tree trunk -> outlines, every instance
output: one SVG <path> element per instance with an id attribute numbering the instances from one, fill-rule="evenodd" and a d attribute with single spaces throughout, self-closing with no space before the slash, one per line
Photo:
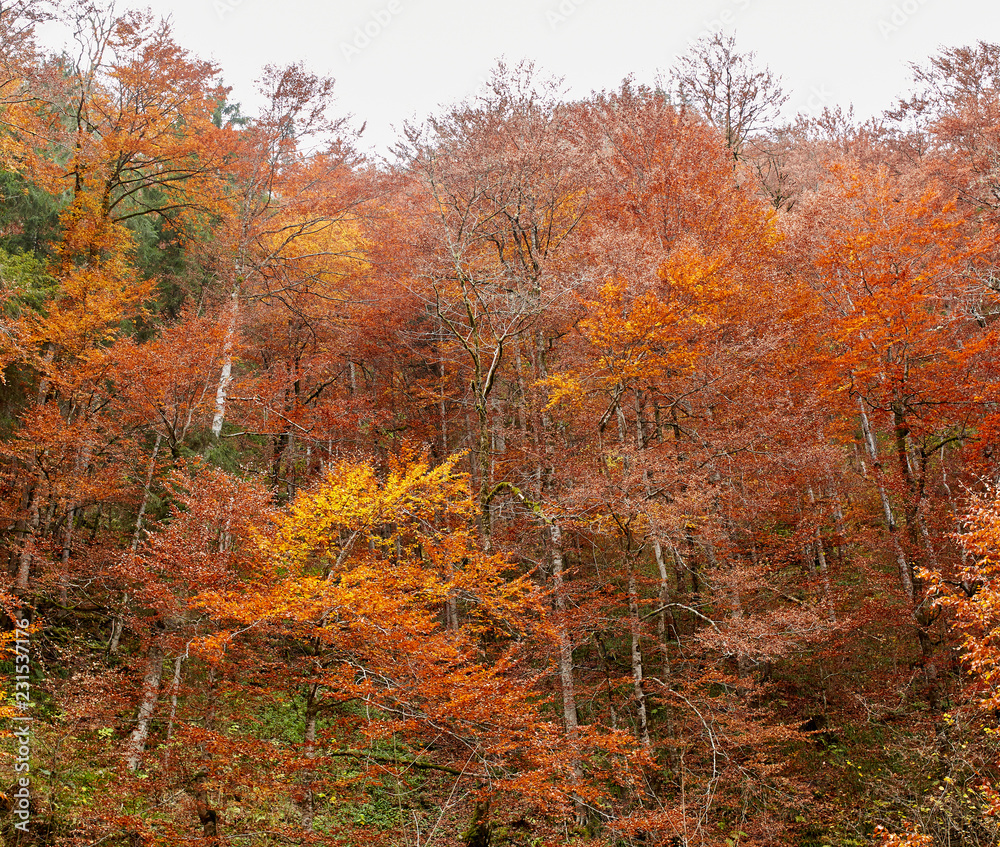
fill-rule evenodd
<path id="1" fill-rule="evenodd" d="M 556 626 L 559 645 L 559 670 L 562 693 L 564 721 L 567 733 L 571 738 L 577 736 L 578 720 L 573 669 L 573 647 L 566 620 L 566 605 L 563 578 L 564 572 L 561 529 L 554 522 L 550 526 L 550 537 L 552 553 L 552 563 L 553 595 L 556 614 Z"/>
<path id="2" fill-rule="evenodd" d="M 879 460 L 877 446 L 864 405 L 864 401 L 859 399 L 860 412 L 863 435 L 868 454 L 873 467 L 873 474 L 883 509 L 886 525 L 895 557 L 898 565 L 901 585 L 912 606 L 916 601 L 916 593 L 911 565 L 906 558 L 898 537 L 898 529 L 884 483 L 882 467 Z"/>
<path id="3" fill-rule="evenodd" d="M 196 805 L 196 812 L 202 827 L 203 838 L 208 839 L 209 847 L 215 847 L 219 844 L 218 837 L 218 829 L 219 823 L 217 810 L 213 808 L 205 786 L 205 774 L 198 774 L 192 784 L 192 792 Z"/>
<path id="4" fill-rule="evenodd" d="M 828 617 L 832 622 L 836 622 L 836 615 L 833 603 L 831 586 L 826 556 L 821 531 L 817 521 L 813 533 L 814 545 L 820 578 L 822 581 L 824 593 L 824 602 L 827 608 Z M 811 505 L 815 505 L 816 501 L 812 486 L 808 486 L 807 491 Z"/>
<path id="5" fill-rule="evenodd" d="M 149 729 L 158 698 L 162 676 L 164 653 L 163 635 L 155 634 L 150 645 L 138 710 L 137 723 L 126 749 L 127 768 L 133 772 L 138 770 L 149 734 Z"/>
<path id="6" fill-rule="evenodd" d="M 131 552 L 135 555 L 142 539 L 144 516 L 150 499 L 152 482 L 155 472 L 156 460 L 162 444 L 162 435 L 157 433 L 148 469 L 143 492 L 143 496 L 137 516 L 130 547 Z M 118 612 L 114 616 L 112 624 L 112 630 L 108 645 L 108 652 L 113 655 L 119 651 L 120 641 L 124 626 L 124 618 L 129 599 L 128 593 L 124 592 Z"/>
<path id="7" fill-rule="evenodd" d="M 653 536 L 653 549 L 659 577 L 659 609 L 657 613 L 657 629 L 662 659 L 662 673 L 664 685 L 669 685 L 671 674 L 671 666 L 669 654 L 668 613 L 671 593 L 668 573 L 661 543 L 658 537 Z"/>
<path id="8" fill-rule="evenodd" d="M 175 659 L 174 664 L 174 672 L 170 687 L 170 699 L 171 705 L 166 728 L 165 739 L 168 743 L 171 739 L 178 704 L 182 665 L 184 656 L 179 654 Z M 164 754 L 164 764 L 168 764 L 170 748 L 166 744 Z"/>
<path id="9" fill-rule="evenodd" d="M 315 759 L 317 754 L 317 721 L 319 708 L 319 685 L 309 685 L 307 689 L 305 712 L 304 744 L 305 759 L 310 760 Z M 312 768 L 303 775 L 302 796 L 299 804 L 301 825 L 307 831 L 313 831 L 315 815 L 315 799 L 312 787 Z"/>
<path id="10" fill-rule="evenodd" d="M 238 279 L 231 292 L 230 314 L 223 345 L 222 360 L 222 366 L 216 394 L 215 411 L 212 426 L 212 432 L 215 437 L 220 437 L 225 419 L 228 391 L 232 377 L 232 369 L 233 351 L 238 325 L 240 283 Z"/>
<path id="11" fill-rule="evenodd" d="M 898 537 L 898 530 L 884 484 L 882 467 L 878 459 L 876 442 L 862 401 L 860 401 L 861 420 L 864 437 L 884 512 L 889 535 L 899 568 L 901 584 L 909 601 L 922 661 L 926 668 L 933 651 L 933 647 L 928 629 L 931 621 L 925 604 L 918 603 L 918 593 L 912 566 L 907 560 Z M 937 708 L 937 690 L 936 683 L 932 681 L 929 687 L 929 699 L 933 710 Z M 897 438 L 899 435 L 899 428 L 897 424 Z"/>
<path id="12" fill-rule="evenodd" d="M 26 597 L 30 582 L 30 574 L 34 548 L 34 543 L 40 526 L 39 485 L 37 481 L 32 487 L 29 498 L 27 526 L 18 560 L 18 566 L 15 587 L 16 594 L 22 598 Z"/>
<path id="13" fill-rule="evenodd" d="M 634 695 L 636 699 L 637 733 L 640 741 L 648 750 L 651 746 L 648 725 L 646 698 L 643 686 L 643 669 L 641 649 L 641 635 L 637 583 L 634 564 L 630 559 L 628 566 L 628 598 L 631 646 L 631 663 Z"/>

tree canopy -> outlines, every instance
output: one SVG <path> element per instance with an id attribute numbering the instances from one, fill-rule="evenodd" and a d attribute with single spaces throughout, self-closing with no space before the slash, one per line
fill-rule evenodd
<path id="1" fill-rule="evenodd" d="M 498 63 L 482 93 L 405 128 L 392 162 L 366 159 L 350 122 L 337 114 L 334 82 L 296 64 L 264 71 L 259 114 L 242 114 L 217 67 L 190 54 L 152 14 L 64 4 L 80 38 L 77 52 L 48 56 L 33 40 L 37 6 L 0 5 L 0 551 L 3 557 L 0 830 L 5 845 L 700 845 L 991 845 L 1000 837 L 997 726 L 1000 415 L 997 155 L 1000 46 L 949 47 L 914 69 L 913 90 L 882 118 L 861 125 L 839 110 L 782 124 L 780 81 L 727 38 L 699 42 L 660 86 L 635 82 L 573 101 L 535 66 Z"/>

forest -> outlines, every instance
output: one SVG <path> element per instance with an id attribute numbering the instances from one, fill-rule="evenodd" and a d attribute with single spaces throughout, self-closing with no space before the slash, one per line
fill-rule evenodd
<path id="1" fill-rule="evenodd" d="M 0 4 L 0 828 L 3 846 L 362 845 L 369 847 L 640 847 L 988 847 L 1000 836 L 1000 44 L 950 46 L 912 67 L 911 86 L 883 116 L 862 121 L 838 107 L 788 121 L 780 79 L 726 35 L 704 37 L 660 80 L 574 98 L 533 64 L 498 64 L 480 92 L 404 129 L 388 159 L 363 153 L 361 120 L 338 113 L 334 82 L 296 64 L 264 70 L 256 115 L 231 100 L 220 68 L 191 54 L 154 14 L 61 2 L 76 38 L 60 53 L 40 47 L 41 5 L 19 0 Z"/>

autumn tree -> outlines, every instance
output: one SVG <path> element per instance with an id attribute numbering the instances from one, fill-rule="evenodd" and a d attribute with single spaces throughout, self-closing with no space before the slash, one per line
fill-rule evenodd
<path id="1" fill-rule="evenodd" d="M 229 168 L 232 181 L 213 248 L 221 251 L 219 272 L 225 281 L 229 303 L 223 322 L 226 327 L 223 364 L 217 387 L 212 433 L 219 437 L 226 417 L 227 402 L 241 330 L 241 303 L 245 301 L 288 310 L 281 319 L 295 321 L 294 315 L 303 308 L 302 299 L 320 303 L 338 299 L 329 284 L 343 274 L 344 260 L 357 257 L 350 230 L 358 197 L 351 170 L 357 162 L 346 120 L 330 117 L 333 80 L 313 75 L 299 64 L 282 68 L 268 67 L 259 83 L 267 104 L 260 115 L 236 133 Z M 298 381 L 293 375 L 284 386 L 288 391 Z M 309 335 L 308 326 L 301 325 L 300 334 Z"/>
<path id="2" fill-rule="evenodd" d="M 661 93 L 627 84 L 586 104 L 578 120 L 593 154 L 594 192 L 580 231 L 594 272 L 577 300 L 580 312 L 546 381 L 555 441 L 562 459 L 554 473 L 569 548 L 576 547 L 574 597 L 580 664 L 605 668 L 579 683 L 591 705 L 591 721 L 630 722 L 639 742 L 656 752 L 674 781 L 659 798 L 665 806 L 677 798 L 671 787 L 740 783 L 738 757 L 730 759 L 719 737 L 756 738 L 758 752 L 779 741 L 784 732 L 750 720 L 737 727 L 707 694 L 702 676 L 687 663 L 693 648 L 736 700 L 745 702 L 754 686 L 754 669 L 804 648 L 822 625 L 820 608 L 782 609 L 783 578 L 772 574 L 757 549 L 761 512 L 771 508 L 769 495 L 755 501 L 746 481 L 763 474 L 773 488 L 775 467 L 790 460 L 799 410 L 782 411 L 785 374 L 772 351 L 785 353 L 804 302 L 799 286 L 778 281 L 779 239 L 773 217 L 739 181 L 714 128 L 670 104 Z M 707 820 L 717 799 L 709 791 L 697 813 Z M 687 758 L 679 753 L 692 732 L 701 740 Z M 777 290 L 787 298 L 778 305 L 757 293 Z"/>
<path id="3" fill-rule="evenodd" d="M 998 756 L 995 721 L 997 694 L 993 680 L 997 671 L 996 639 L 999 621 L 997 613 L 997 491 L 988 485 L 967 498 L 962 515 L 962 530 L 958 538 L 962 553 L 962 565 L 953 572 L 922 570 L 921 575 L 926 581 L 929 601 L 949 617 L 949 626 L 959 638 L 963 686 L 954 705 L 943 718 L 937 754 L 937 772 L 943 779 L 934 786 L 932 801 L 927 794 L 919 795 L 907 811 L 908 823 L 914 833 L 899 844 L 931 844 L 958 832 L 965 843 L 986 842 L 997 839 L 1000 798 L 997 792 Z"/>
<path id="4" fill-rule="evenodd" d="M 579 722 L 574 685 L 571 638 L 566 617 L 564 554 L 559 509 L 548 505 L 555 462 L 548 418 L 535 385 L 548 374 L 548 356 L 579 262 L 569 246 L 585 209 L 587 192 L 580 160 L 574 155 L 572 114 L 556 102 L 556 82 L 538 78 L 530 64 L 511 69 L 499 64 L 484 94 L 408 131 L 407 144 L 400 149 L 416 199 L 414 265 L 406 271 L 431 316 L 418 331 L 438 350 L 441 385 L 450 371 L 465 378 L 469 393 L 455 398 L 468 412 L 466 427 L 481 542 L 486 550 L 494 549 L 496 520 L 504 501 L 517 515 L 517 526 L 533 526 L 549 564 L 558 643 L 558 671 L 565 731 L 575 741 Z M 523 554 L 534 557 L 533 544 L 526 543 Z"/>
<path id="5" fill-rule="evenodd" d="M 204 836 L 220 834 L 219 820 L 242 826 L 236 795 L 266 793 L 283 796 L 270 825 L 290 835 L 310 830 L 337 813 L 330 797 L 352 793 L 364 784 L 391 784 L 409 772 L 445 775 L 454 791 L 474 797 L 485 808 L 502 797 L 516 798 L 514 810 L 559 813 L 571 803 L 570 789 L 593 804 L 606 795 L 597 775 L 615 783 L 614 774 L 595 769 L 595 782 L 588 787 L 568 779 L 570 752 L 534 704 L 531 645 L 548 638 L 536 590 L 527 578 L 514 574 L 507 556 L 477 551 L 473 501 L 453 459 L 435 468 L 413 454 L 394 463 L 382 480 L 368 463 L 340 463 L 280 513 L 267 520 L 262 490 L 205 468 L 184 485 L 183 511 L 124 562 L 146 607 L 157 609 L 156 619 L 143 621 L 159 663 L 172 658 L 188 667 L 183 678 L 175 673 L 163 762 L 146 753 L 156 710 L 164 709 L 161 681 L 150 670 L 144 675 L 139 722 L 126 743 L 127 764 L 154 777 L 148 784 L 184 787 L 194 800 Z M 261 746 L 248 730 L 254 721 L 247 709 L 262 698 L 295 705 L 303 728 L 293 747 Z M 285 773 L 295 774 L 290 794 L 246 756 L 251 749 Z M 462 613 L 457 621 L 442 613 L 447 596 L 455 597 Z M 201 751 L 197 764 L 170 753 L 194 745 Z M 208 677 L 206 697 L 197 696 L 187 679 Z M 609 749 L 618 758 L 632 755 L 625 738 Z M 232 506 L 236 497 L 257 507 L 238 514 Z M 361 775 L 344 774 L 344 762 L 363 768 Z M 286 658 L 261 662 L 260 656 L 275 650 Z M 178 822 L 168 830 L 178 835 L 191 825 Z M 139 781 L 129 789 L 144 795 L 147 783 Z M 168 570 L 154 563 L 172 561 Z"/>
<path id="6" fill-rule="evenodd" d="M 671 92 L 679 104 L 692 107 L 699 115 L 722 131 L 727 148 L 735 159 L 740 159 L 747 141 L 770 128 L 779 116 L 780 110 L 789 97 L 781 88 L 780 81 L 768 68 L 757 67 L 754 53 L 741 53 L 736 50 L 735 38 L 718 32 L 695 43 L 686 54 L 679 59 L 671 72 L 669 82 Z"/>
<path id="7" fill-rule="evenodd" d="M 887 114 L 897 127 L 903 149 L 913 157 L 924 160 L 927 167 L 957 190 L 959 199 L 973 210 L 987 209 L 993 217 L 1000 205 L 1000 178 L 997 173 L 996 129 L 1000 120 L 1000 45 L 981 41 L 974 45 L 943 49 L 925 64 L 912 64 L 914 91 Z"/>
<path id="8" fill-rule="evenodd" d="M 545 376 L 543 315 L 563 300 L 568 284 L 553 271 L 585 208 L 584 182 L 571 153 L 569 119 L 556 107 L 554 81 L 540 79 L 528 65 L 510 70 L 501 64 L 495 69 L 488 91 L 477 101 L 464 104 L 409 131 L 408 146 L 403 149 L 410 171 L 429 201 L 421 212 L 422 266 L 413 270 L 416 284 L 424 284 L 437 325 L 431 329 L 456 349 L 458 364 L 468 373 L 476 432 L 473 443 L 474 477 L 481 511 L 480 532 L 488 547 L 492 532 L 492 502 L 497 495 L 493 456 L 497 433 L 495 392 L 513 363 L 524 363 L 535 379 Z"/>
<path id="9" fill-rule="evenodd" d="M 937 561 L 938 549 L 926 521 L 930 462 L 945 449 L 971 438 L 983 404 L 990 395 L 993 333 L 981 331 L 973 311 L 981 295 L 979 269 L 987 243 L 984 232 L 969 231 L 947 190 L 933 183 L 913 185 L 891 176 L 884 168 L 869 170 L 845 167 L 834 169 L 832 189 L 837 192 L 836 215 L 824 228 L 824 242 L 815 256 L 816 283 L 832 318 L 828 331 L 831 368 L 828 386 L 832 396 L 852 397 L 858 404 L 864 451 L 872 467 L 899 570 L 900 584 L 911 604 L 920 602 L 911 556 L 931 566 Z M 878 425 L 887 426 L 896 471 L 892 476 L 902 487 L 904 519 L 910 550 L 906 553 L 897 537 L 897 520 L 891 498 L 893 485 L 880 457 Z M 818 199 L 812 207 L 814 216 L 822 214 Z"/>

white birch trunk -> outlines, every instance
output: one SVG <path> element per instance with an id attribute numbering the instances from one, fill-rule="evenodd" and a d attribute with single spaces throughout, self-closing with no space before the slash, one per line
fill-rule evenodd
<path id="1" fill-rule="evenodd" d="M 648 728 L 648 721 L 645 692 L 643 686 L 643 669 L 641 649 L 638 595 L 634 565 L 630 561 L 628 575 L 628 597 L 631 643 L 631 660 L 634 694 L 636 698 L 636 709 L 639 741 L 647 748 L 651 748 L 651 743 Z"/>
<path id="2" fill-rule="evenodd" d="M 27 593 L 30 581 L 30 573 L 33 556 L 34 542 L 40 525 L 39 486 L 37 480 L 30 495 L 28 511 L 29 515 L 27 528 L 18 560 L 18 567 L 15 586 L 15 590 L 18 595 L 24 597 Z"/>
<path id="3" fill-rule="evenodd" d="M 158 699 L 163 670 L 164 648 L 162 636 L 157 635 L 150 645 L 137 716 L 137 723 L 126 747 L 127 768 L 132 772 L 137 771 L 141 762 L 149 732 L 151 721 Z"/>
<path id="4" fill-rule="evenodd" d="M 573 670 L 572 643 L 566 623 L 566 606 L 563 581 L 564 567 L 561 530 L 554 522 L 550 527 L 550 537 L 552 545 L 553 585 L 554 602 L 556 610 L 556 626 L 559 645 L 559 669 L 562 694 L 564 719 L 568 736 L 576 736 L 578 726 L 578 720 Z"/>
<path id="5" fill-rule="evenodd" d="M 240 286 L 238 281 L 231 294 L 230 315 L 223 346 L 221 373 L 216 393 L 215 412 L 212 425 L 212 432 L 215 437 L 219 437 L 224 424 L 228 391 L 232 378 L 232 359 L 239 314 L 239 300 Z"/>
<path id="6" fill-rule="evenodd" d="M 171 704 L 167 724 L 165 737 L 167 742 L 171 740 L 177 709 L 179 697 L 179 690 L 181 679 L 182 664 L 184 656 L 183 654 L 176 657 L 174 663 L 174 673 L 170 688 L 170 700 Z M 164 764 L 168 764 L 170 750 L 169 745 L 166 745 L 164 752 Z"/>
<path id="7" fill-rule="evenodd" d="M 873 466 L 874 475 L 877 488 L 883 508 L 887 528 L 899 569 L 901 584 L 911 604 L 915 603 L 916 599 L 915 588 L 912 573 L 898 538 L 897 527 L 890 503 L 881 475 L 876 442 L 864 407 L 863 400 L 859 400 L 862 429 L 868 454 Z"/>

